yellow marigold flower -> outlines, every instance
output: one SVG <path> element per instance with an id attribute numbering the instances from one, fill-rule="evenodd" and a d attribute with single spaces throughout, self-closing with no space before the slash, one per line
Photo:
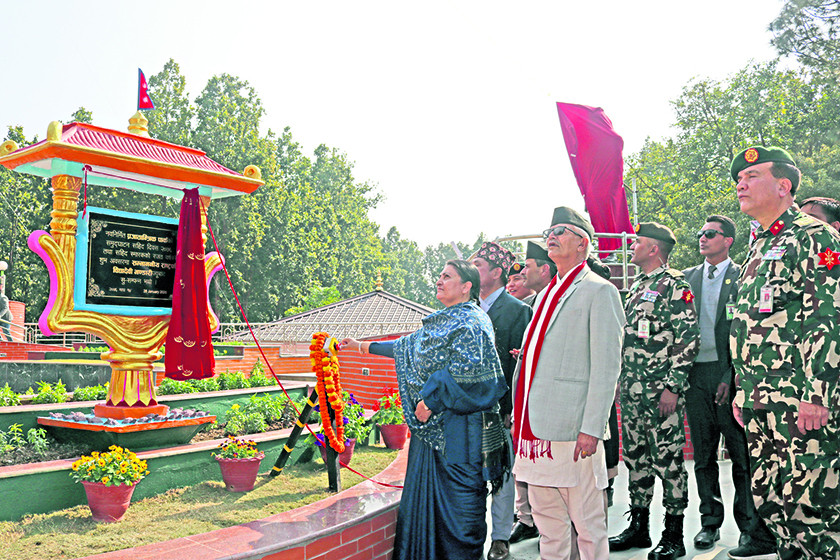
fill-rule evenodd
<path id="1" fill-rule="evenodd" d="M 106 461 L 105 460 L 100 458 L 98 461 L 98 465 L 101 467 L 103 467 L 106 465 Z"/>

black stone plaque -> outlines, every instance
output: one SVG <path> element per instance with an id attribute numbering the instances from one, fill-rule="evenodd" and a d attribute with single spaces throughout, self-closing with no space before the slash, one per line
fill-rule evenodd
<path id="1" fill-rule="evenodd" d="M 177 224 L 164 223 L 159 221 L 112 215 L 91 211 L 88 226 L 89 243 L 87 267 L 87 282 L 85 300 L 87 304 L 171 308 L 177 245 Z"/>

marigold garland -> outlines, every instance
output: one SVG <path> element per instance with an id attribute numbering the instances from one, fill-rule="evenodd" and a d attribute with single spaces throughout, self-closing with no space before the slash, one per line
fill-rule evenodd
<path id="1" fill-rule="evenodd" d="M 345 450 L 344 437 L 344 426 L 342 422 L 337 422 L 337 431 L 333 430 L 332 422 L 329 415 L 330 407 L 334 412 L 335 418 L 341 419 L 344 407 L 340 382 L 339 363 L 336 354 L 323 350 L 325 343 L 328 338 L 328 334 L 324 332 L 318 332 L 313 334 L 310 354 L 312 370 L 316 375 L 319 406 L 323 429 L 331 447 L 339 454 Z"/>

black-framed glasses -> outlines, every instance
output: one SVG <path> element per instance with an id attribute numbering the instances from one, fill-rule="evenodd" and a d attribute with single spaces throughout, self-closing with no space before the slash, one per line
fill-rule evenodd
<path id="1" fill-rule="evenodd" d="M 723 233 L 712 229 L 704 230 L 697 232 L 696 236 L 698 240 L 705 236 L 708 239 L 712 239 L 719 235 L 723 235 Z"/>
<path id="2" fill-rule="evenodd" d="M 544 230 L 542 235 L 546 241 L 552 233 L 557 237 L 562 236 L 567 230 L 577 236 L 582 238 L 583 236 L 579 234 L 570 228 L 564 225 L 560 225 Z"/>

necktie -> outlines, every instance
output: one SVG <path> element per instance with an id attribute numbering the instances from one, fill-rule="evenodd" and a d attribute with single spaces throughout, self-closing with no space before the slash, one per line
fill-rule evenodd
<path id="1" fill-rule="evenodd" d="M 710 265 L 708 269 L 708 279 L 714 279 L 715 274 L 716 270 L 717 270 L 715 265 Z"/>

